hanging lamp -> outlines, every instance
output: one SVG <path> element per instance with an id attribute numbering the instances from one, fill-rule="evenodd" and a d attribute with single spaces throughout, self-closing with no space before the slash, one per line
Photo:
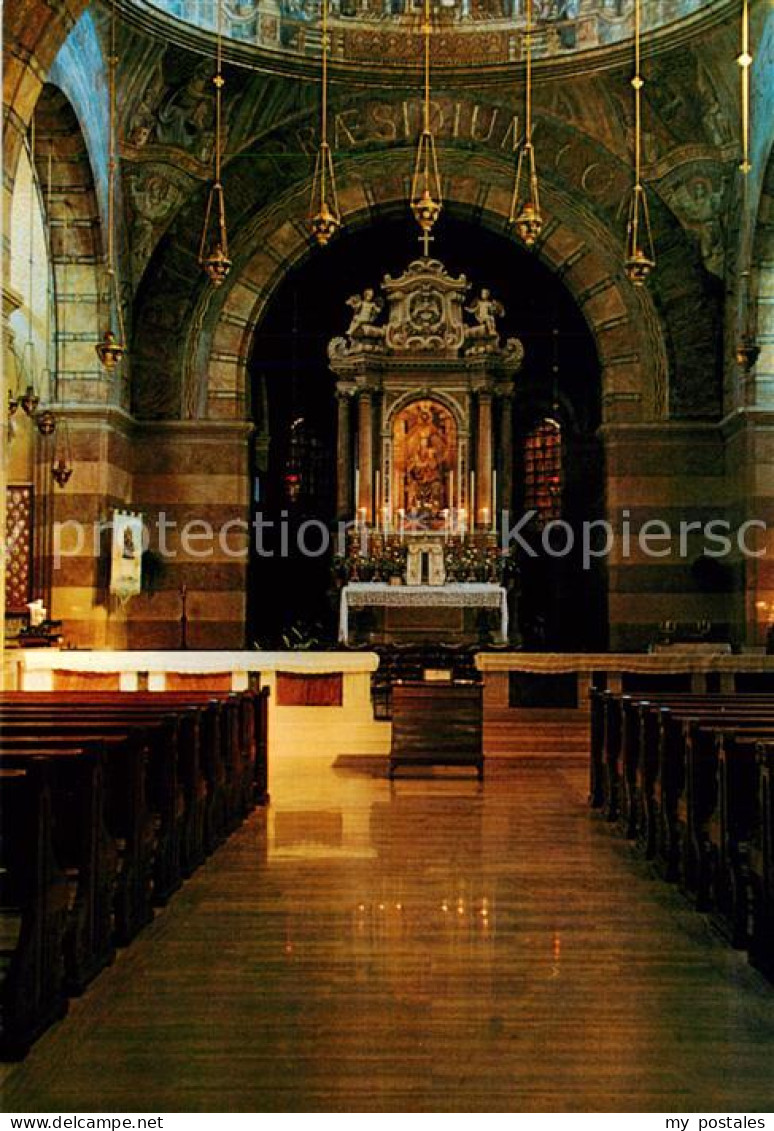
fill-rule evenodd
<path id="1" fill-rule="evenodd" d="M 118 59 L 116 52 L 116 5 L 114 0 L 111 7 L 110 38 L 110 52 L 108 60 L 109 109 L 108 195 L 107 238 L 107 272 L 109 288 L 108 307 L 110 312 L 115 304 L 117 331 L 111 325 L 104 331 L 101 339 L 95 347 L 100 362 L 107 371 L 114 371 L 126 353 L 122 305 L 118 288 L 115 249 L 115 192 L 117 165 L 116 84 L 116 74 Z"/>
<path id="2" fill-rule="evenodd" d="M 51 472 L 53 479 L 60 488 L 64 488 L 73 475 L 73 465 L 69 426 L 67 419 L 63 417 L 60 422 L 60 426 L 57 430 L 57 439 L 52 459 Z"/>
<path id="3" fill-rule="evenodd" d="M 425 0 L 423 25 L 424 45 L 424 91 L 423 126 L 418 143 L 411 189 L 411 210 L 422 231 L 423 255 L 428 256 L 432 230 L 441 212 L 443 203 L 439 170 L 434 136 L 430 127 L 431 110 L 430 95 L 430 69 L 431 13 L 430 0 Z"/>
<path id="4" fill-rule="evenodd" d="M 199 263 L 214 287 L 221 287 L 229 274 L 232 264 L 229 254 L 225 210 L 225 198 L 221 181 L 222 149 L 222 97 L 225 81 L 222 71 L 222 0 L 217 1 L 216 71 L 212 81 L 215 89 L 215 132 L 213 181 L 209 190 L 199 250 Z"/>
<path id="5" fill-rule="evenodd" d="M 320 142 L 315 161 L 310 202 L 309 227 L 312 235 L 320 247 L 325 247 L 342 224 L 338 202 L 332 153 L 328 140 L 328 59 L 330 48 L 328 28 L 328 0 L 322 0 L 321 126 Z"/>
<path id="6" fill-rule="evenodd" d="M 634 19 L 635 72 L 631 82 L 634 93 L 635 128 L 634 133 L 634 183 L 630 197 L 625 250 L 625 271 L 634 286 L 643 286 L 656 265 L 656 260 L 647 200 L 641 177 L 641 149 L 642 131 L 641 98 L 644 81 L 641 74 L 641 0 L 635 0 Z"/>
<path id="7" fill-rule="evenodd" d="M 533 140 L 532 97 L 533 0 L 527 0 L 525 36 L 526 60 L 525 91 L 525 122 L 524 139 L 519 149 L 517 160 L 516 174 L 509 221 L 515 228 L 517 234 L 527 247 L 533 247 L 542 232 L 543 221 L 540 209 L 538 178 Z M 524 195 L 522 200 L 522 184 L 524 188 Z"/>

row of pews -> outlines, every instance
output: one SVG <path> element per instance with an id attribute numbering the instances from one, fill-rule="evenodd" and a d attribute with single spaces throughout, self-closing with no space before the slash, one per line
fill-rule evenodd
<path id="1" fill-rule="evenodd" d="M 641 854 L 653 862 L 663 878 L 678 883 L 700 911 L 707 912 L 734 946 L 746 949 L 753 964 L 774 980 L 774 696 L 662 694 L 646 697 L 592 689 L 590 803 L 637 845 Z"/>
<path id="2" fill-rule="evenodd" d="M 41 1033 L 67 1011 L 69 997 L 79 994 L 114 957 L 116 948 L 128 945 L 181 884 L 243 820 L 254 806 L 267 802 L 267 689 L 219 696 L 208 693 L 1 693 L 0 698 L 0 1054 L 5 1060 L 22 1058 Z"/>

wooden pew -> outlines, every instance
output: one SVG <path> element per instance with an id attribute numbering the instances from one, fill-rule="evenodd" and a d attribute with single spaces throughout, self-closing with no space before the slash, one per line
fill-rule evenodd
<path id="1" fill-rule="evenodd" d="M 706 910 L 733 945 L 749 948 L 751 960 L 774 977 L 772 930 L 773 852 L 772 778 L 774 766 L 774 699 L 772 695 L 658 695 L 655 699 L 597 694 L 592 697 L 591 774 L 591 801 L 611 818 L 619 818 L 623 831 L 636 840 L 668 879 L 679 879 L 700 909 Z"/>
<path id="2" fill-rule="evenodd" d="M 113 926 L 113 900 L 117 871 L 117 848 L 105 825 L 105 806 L 104 773 L 106 754 L 104 746 L 96 743 L 87 748 L 55 747 L 51 744 L 28 751 L 14 751 L 12 743 L 5 745 L 0 736 L 0 768 L 25 770 L 43 748 L 50 765 L 51 799 L 54 853 L 72 888 L 64 941 L 65 987 L 67 994 L 80 994 L 101 969 L 113 960 L 115 949 Z"/>
<path id="3" fill-rule="evenodd" d="M 198 693 L 0 693 L 0 774 L 5 804 L 19 814 L 16 796 L 40 778 L 46 786 L 35 794 L 48 844 L 56 885 L 6 866 L 2 876 L 6 922 L 12 923 L 5 957 L 3 1049 L 10 1055 L 23 1055 L 31 1042 L 66 1006 L 66 993 L 77 993 L 112 958 L 115 946 L 127 943 L 152 915 L 152 902 L 161 903 L 257 802 L 268 800 L 267 743 L 267 689 L 259 693 L 220 696 Z M 29 954 L 42 946 L 61 975 L 57 989 L 25 996 L 24 980 L 41 962 Z M 42 913 L 36 891 L 60 893 L 58 921 Z M 17 836 L 11 821 L 3 843 L 4 851 Z M 30 906 L 17 906 L 19 893 L 29 892 Z"/>
<path id="4" fill-rule="evenodd" d="M 749 944 L 749 960 L 769 978 L 774 982 L 774 742 L 758 742 L 757 747 L 757 764 L 758 818 L 752 833 L 749 862 L 752 891 L 752 921 Z"/>
<path id="5" fill-rule="evenodd" d="M 66 1014 L 68 1004 L 64 986 L 65 976 L 63 942 L 67 924 L 68 884 L 54 854 L 51 803 L 50 763 L 42 758 L 34 758 L 22 769 L 0 769 L 2 836 L 0 840 L 0 920 L 3 930 L 1 957 L 4 977 L 0 991 L 0 1055 L 5 1059 L 21 1059 L 32 1043 L 48 1026 Z"/>

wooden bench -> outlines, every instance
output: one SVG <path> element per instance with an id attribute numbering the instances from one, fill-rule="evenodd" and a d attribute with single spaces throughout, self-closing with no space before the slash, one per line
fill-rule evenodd
<path id="1" fill-rule="evenodd" d="M 42 1032 L 67 1012 L 63 945 L 67 922 L 68 883 L 54 856 L 51 802 L 51 765 L 46 759 L 35 758 L 22 769 L 0 769 L 2 836 L 0 843 L 0 923 L 2 927 L 2 947 L 0 951 L 3 979 L 0 989 L 0 1054 L 5 1059 L 21 1059 Z"/>
<path id="2" fill-rule="evenodd" d="M 113 957 L 116 945 L 126 945 L 152 916 L 152 905 L 166 902 L 182 881 L 258 802 L 268 801 L 267 740 L 267 690 L 219 696 L 201 693 L 0 693 L 0 773 L 4 807 L 16 810 L 13 799 L 19 789 L 30 791 L 30 781 L 46 779 L 37 811 L 27 811 L 31 835 L 46 813 L 52 872 L 62 879 L 64 915 L 61 931 L 51 943 L 62 970 L 59 999 L 80 991 Z M 27 956 L 30 913 L 16 906 L 27 875 L 6 867 L 5 924 L 11 923 L 3 991 L 8 1002 L 3 1029 L 8 1055 L 20 1055 L 61 1010 L 52 1006 L 53 992 L 41 994 L 24 1017 L 17 988 Z"/>
<path id="3" fill-rule="evenodd" d="M 661 695 L 650 698 L 605 693 L 592 696 L 590 802 L 621 828 L 667 879 L 678 880 L 699 909 L 707 912 L 733 945 L 747 948 L 760 968 L 772 973 L 772 892 L 771 783 L 774 742 L 774 695 Z"/>

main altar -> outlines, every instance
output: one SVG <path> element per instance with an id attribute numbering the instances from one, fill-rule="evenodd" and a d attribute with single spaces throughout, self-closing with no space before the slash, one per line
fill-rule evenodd
<path id="1" fill-rule="evenodd" d="M 497 324 L 505 309 L 486 287 L 475 290 L 465 276 L 453 277 L 439 260 L 424 256 L 412 262 L 400 277 L 384 276 L 379 289 L 369 288 L 347 300 L 352 312 L 347 332 L 329 343 L 329 363 L 337 379 L 338 435 L 336 499 L 339 519 L 349 522 L 346 551 L 337 563 L 341 592 L 340 641 L 346 643 L 358 639 L 370 642 L 434 638 L 451 642 L 487 638 L 502 645 L 508 641 L 508 611 L 505 586 L 507 562 L 497 540 L 501 514 L 511 510 L 513 450 L 512 402 L 515 376 L 524 360 L 520 340 L 500 337 Z M 361 633 L 353 631 L 351 612 L 366 610 Z"/>

